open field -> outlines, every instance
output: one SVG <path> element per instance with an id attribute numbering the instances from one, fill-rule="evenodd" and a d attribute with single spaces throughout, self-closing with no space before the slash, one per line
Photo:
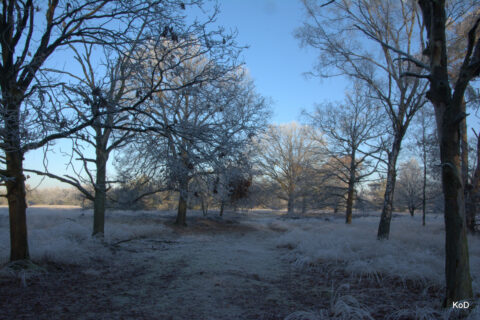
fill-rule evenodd
<path id="1" fill-rule="evenodd" d="M 295 219 L 267 212 L 251 212 L 247 214 L 227 213 L 223 219 L 217 218 L 214 211 L 204 218 L 199 212 L 189 212 L 188 228 L 173 227 L 174 212 L 133 212 L 115 211 L 107 213 L 105 241 L 91 239 L 92 211 L 75 208 L 29 208 L 28 212 L 29 238 L 31 258 L 40 268 L 18 272 L 5 268 L 0 271 L 0 319 L 296 319 L 453 319 L 458 317 L 452 309 L 444 310 L 440 308 L 444 287 L 444 240 L 443 217 L 439 215 L 427 216 L 427 226 L 422 228 L 420 218 L 397 214 L 393 219 L 390 241 L 376 241 L 378 214 L 356 218 L 350 226 L 345 225 L 343 217 L 323 216 Z M 480 302 L 480 242 L 479 236 L 470 238 L 470 261 L 476 298 Z M 7 208 L 0 208 L 0 263 L 4 266 L 8 260 L 9 248 Z M 480 319 L 479 309 L 470 314 L 469 319 Z"/>

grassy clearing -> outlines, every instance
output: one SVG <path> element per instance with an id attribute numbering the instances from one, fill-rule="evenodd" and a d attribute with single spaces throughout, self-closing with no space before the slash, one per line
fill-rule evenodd
<path id="1" fill-rule="evenodd" d="M 399 214 L 393 219 L 390 241 L 376 241 L 378 217 L 373 215 L 355 219 L 352 225 L 345 225 L 342 218 L 321 216 L 295 219 L 260 211 L 244 214 L 227 213 L 223 220 L 211 215 L 205 218 L 200 212 L 191 212 L 187 229 L 172 226 L 173 212 L 136 212 L 112 211 L 107 214 L 105 239 L 101 241 L 90 237 L 92 213 L 78 208 L 29 208 L 28 215 L 30 249 L 32 260 L 42 267 L 42 272 L 16 272 L 3 268 L 0 274 L 0 318 L 13 319 L 20 315 L 25 319 L 57 316 L 86 318 L 125 317 L 152 319 L 164 318 L 179 319 L 194 318 L 231 319 L 454 319 L 459 317 L 452 309 L 444 310 L 440 308 L 443 287 L 444 241 L 443 218 L 439 216 L 427 216 L 427 227 L 422 227 L 419 219 Z M 470 237 L 470 255 L 476 300 L 480 298 L 480 269 L 473 267 L 480 264 L 480 238 Z M 0 263 L 7 264 L 9 249 L 7 209 L 0 207 Z M 469 319 L 479 319 L 479 309 L 469 315 Z"/>

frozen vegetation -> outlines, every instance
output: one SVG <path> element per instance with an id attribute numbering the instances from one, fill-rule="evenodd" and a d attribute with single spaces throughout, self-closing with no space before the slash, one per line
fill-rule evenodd
<path id="1" fill-rule="evenodd" d="M 122 319 L 350 319 L 453 319 L 458 316 L 450 309 L 442 310 L 440 306 L 444 290 L 444 229 L 442 215 L 427 215 L 427 226 L 421 227 L 421 218 L 400 214 L 394 216 L 390 241 L 377 241 L 378 213 L 355 217 L 352 225 L 345 225 L 343 217 L 325 215 L 292 218 L 273 212 L 226 213 L 222 220 L 211 211 L 206 218 L 199 212 L 191 212 L 188 228 L 173 227 L 175 213 L 164 211 L 107 211 L 105 240 L 101 241 L 91 237 L 92 211 L 73 208 L 28 208 L 29 245 L 32 260 L 40 267 L 18 272 L 6 267 L 9 257 L 8 208 L 0 208 L 0 258 L 3 267 L 0 273 L 0 319 Z M 476 298 L 480 296 L 480 256 L 480 239 L 472 236 L 469 240 L 473 282 Z M 480 319 L 478 309 L 469 315 L 469 319 Z"/>

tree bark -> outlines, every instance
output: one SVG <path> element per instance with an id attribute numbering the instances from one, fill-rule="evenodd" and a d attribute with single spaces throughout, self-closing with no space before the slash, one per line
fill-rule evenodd
<path id="1" fill-rule="evenodd" d="M 307 210 L 307 203 L 306 196 L 303 196 L 302 199 L 302 204 L 301 211 L 302 215 L 306 214 Z"/>
<path id="2" fill-rule="evenodd" d="M 346 224 L 351 224 L 352 222 L 352 217 L 353 203 L 354 191 L 354 187 L 353 183 L 349 183 L 348 190 L 346 205 Z"/>
<path id="3" fill-rule="evenodd" d="M 92 235 L 95 236 L 103 237 L 104 233 L 105 218 L 106 196 L 106 161 L 105 156 L 101 155 L 97 157 L 97 166 L 95 191 L 94 200 L 94 208 L 93 227 L 93 231 Z"/>
<path id="4" fill-rule="evenodd" d="M 27 234 L 26 211 L 27 206 L 26 202 L 25 179 L 23 172 L 23 155 L 18 149 L 10 152 L 6 152 L 6 167 L 9 178 L 6 183 L 7 195 L 9 210 L 10 238 L 11 247 L 10 256 L 10 261 L 29 259 L 29 254 Z"/>
<path id="5" fill-rule="evenodd" d="M 387 175 L 386 188 L 384 196 L 384 202 L 381 215 L 381 219 L 379 225 L 377 235 L 377 239 L 381 240 L 389 238 L 391 218 L 392 218 L 393 202 L 394 191 L 396 180 L 396 164 L 400 150 L 401 146 L 402 137 L 396 134 L 394 140 L 391 151 L 388 155 L 388 168 Z"/>
<path id="6" fill-rule="evenodd" d="M 4 148 L 6 167 L 5 175 L 7 179 L 5 183 L 6 187 L 9 210 L 10 240 L 10 261 L 29 259 L 29 253 L 27 232 L 26 211 L 27 205 L 26 201 L 25 178 L 23 171 L 23 166 L 24 154 L 21 150 L 20 117 L 19 113 L 21 100 L 18 96 L 18 92 L 15 89 L 2 91 L 2 95 L 4 99 L 8 96 L 12 97 L 15 102 L 6 104 L 6 115 L 4 115 L 6 136 L 5 139 L 6 148 Z"/>
<path id="7" fill-rule="evenodd" d="M 461 169 L 459 150 L 460 143 L 458 133 L 458 124 L 453 126 L 449 113 L 451 112 L 446 112 L 443 119 L 441 141 L 442 182 L 444 195 L 446 239 L 446 278 L 447 290 L 444 305 L 446 307 L 451 306 L 453 302 L 473 297 L 469 267 L 468 244 L 466 234 L 465 205 Z"/>
<path id="8" fill-rule="evenodd" d="M 349 176 L 348 187 L 346 205 L 346 224 L 351 224 L 352 222 L 352 215 L 353 205 L 354 191 L 356 175 L 355 174 L 356 169 L 355 166 L 355 152 L 352 152 L 350 161 L 350 174 Z"/>
<path id="9" fill-rule="evenodd" d="M 409 212 L 412 218 L 414 217 L 415 207 L 413 206 L 409 206 Z"/>
<path id="10" fill-rule="evenodd" d="M 422 196 L 422 226 L 426 225 L 425 217 L 426 219 L 426 195 L 427 175 L 427 156 L 425 144 L 425 128 L 423 125 L 423 175 Z"/>
<path id="11" fill-rule="evenodd" d="M 182 179 L 180 183 L 179 201 L 178 206 L 177 215 L 176 219 L 175 224 L 179 226 L 186 226 L 186 215 L 187 211 L 188 193 L 188 179 Z"/>
<path id="12" fill-rule="evenodd" d="M 201 200 L 201 206 L 203 215 L 206 216 L 208 212 L 208 206 L 207 201 L 202 195 Z"/>
<path id="13" fill-rule="evenodd" d="M 292 215 L 294 214 L 294 206 L 295 198 L 293 192 L 290 192 L 288 195 L 288 209 L 287 214 Z"/>
<path id="14" fill-rule="evenodd" d="M 475 226 L 475 218 L 476 210 L 474 200 L 473 190 L 472 186 L 469 181 L 469 174 L 468 172 L 469 162 L 468 158 L 469 154 L 468 139 L 467 130 L 466 117 L 460 122 L 461 146 L 461 157 L 462 179 L 463 184 L 464 188 L 465 210 L 466 226 L 469 231 L 474 232 Z M 466 113 L 466 104 L 463 99 L 461 107 L 461 112 Z"/>
<path id="15" fill-rule="evenodd" d="M 480 136 L 477 136 L 477 147 L 476 145 L 477 160 L 476 167 L 471 180 L 471 184 L 468 185 L 468 190 L 467 194 L 469 198 L 466 202 L 467 203 L 466 208 L 466 221 L 468 230 L 472 233 L 476 232 L 475 228 L 476 224 L 476 204 L 478 200 L 478 196 L 480 189 Z"/>
<path id="16" fill-rule="evenodd" d="M 222 199 L 220 206 L 220 214 L 219 212 L 220 217 L 222 217 L 224 212 L 225 201 L 223 200 Z"/>
<path id="17" fill-rule="evenodd" d="M 446 236 L 445 246 L 446 250 L 445 260 L 446 294 L 444 301 L 444 307 L 451 307 L 454 302 L 473 298 L 473 293 L 469 265 L 468 242 L 467 238 L 465 212 L 464 186 L 462 177 L 460 124 L 466 114 L 462 112 L 462 106 L 465 90 L 474 73 L 470 69 L 470 65 L 467 57 L 462 66 L 452 94 L 448 74 L 447 44 L 445 31 L 447 18 L 445 11 L 445 1 L 434 1 L 418 0 L 423 13 L 424 20 L 430 20 L 431 25 L 428 31 L 430 72 L 429 76 L 430 86 L 427 96 L 434 106 L 438 132 L 440 141 L 440 151 L 442 170 L 442 182 L 444 197 L 444 212 Z M 469 36 L 469 43 L 474 38 Z"/>
<path id="18" fill-rule="evenodd" d="M 99 122 L 101 120 L 97 120 L 97 122 L 94 126 L 96 133 L 95 141 L 96 143 L 96 157 L 95 161 L 96 167 L 96 179 L 94 187 L 94 206 L 93 229 L 92 235 L 103 238 L 104 232 L 105 218 L 106 196 L 107 189 L 106 180 L 106 167 L 109 156 L 107 149 L 108 140 L 110 135 L 111 129 L 107 128 L 102 132 L 102 127 Z"/>

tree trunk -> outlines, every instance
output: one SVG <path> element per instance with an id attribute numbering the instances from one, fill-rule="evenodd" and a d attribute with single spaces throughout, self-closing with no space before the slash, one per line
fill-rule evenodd
<path id="1" fill-rule="evenodd" d="M 346 224 L 350 224 L 352 223 L 352 219 L 353 201 L 354 196 L 355 178 L 356 180 L 355 171 L 356 171 L 355 164 L 355 152 L 352 152 L 351 158 L 350 161 L 350 173 L 349 177 L 347 194 L 346 207 Z"/>
<path id="2" fill-rule="evenodd" d="M 468 157 L 469 151 L 467 130 L 466 117 L 460 122 L 461 146 L 461 157 L 462 179 L 463 184 L 464 188 L 465 210 L 466 226 L 469 231 L 474 232 L 475 224 L 475 220 L 476 208 L 474 201 L 473 189 L 469 181 L 469 177 L 468 168 L 469 164 Z M 461 112 L 466 113 L 466 105 L 465 101 L 462 101 Z"/>
<path id="3" fill-rule="evenodd" d="M 201 197 L 201 206 L 203 215 L 206 216 L 208 212 L 208 204 L 207 204 L 205 199 L 203 198 L 205 197 Z"/>
<path id="4" fill-rule="evenodd" d="M 467 212 L 466 211 L 467 220 L 466 218 L 467 226 L 468 230 L 473 233 L 475 232 L 476 220 L 476 204 L 478 200 L 478 195 L 480 191 L 480 136 L 477 136 L 477 147 L 476 145 L 477 160 L 476 167 L 471 180 L 471 184 L 469 186 L 468 195 L 470 199 L 467 202 L 468 205 L 466 206 Z"/>
<path id="5" fill-rule="evenodd" d="M 351 224 L 352 222 L 352 215 L 353 205 L 354 189 L 354 185 L 353 183 L 349 183 L 347 196 L 346 207 L 346 224 Z"/>
<path id="6" fill-rule="evenodd" d="M 465 206 L 462 173 L 460 148 L 461 146 L 460 123 L 465 115 L 462 111 L 462 104 L 465 90 L 468 84 L 468 78 L 462 69 L 459 74 L 453 95 L 449 84 L 445 28 L 446 20 L 445 1 L 434 1 L 427 3 L 421 0 L 419 3 L 425 16 L 431 17 L 433 21 L 429 35 L 430 53 L 430 89 L 427 96 L 434 105 L 440 144 L 440 152 L 442 168 L 442 182 L 444 197 L 444 212 L 446 236 L 445 246 L 446 250 L 445 260 L 446 294 L 444 301 L 444 307 L 451 307 L 453 302 L 473 298 L 473 292 L 469 267 L 468 244 L 466 232 Z"/>
<path id="7" fill-rule="evenodd" d="M 425 146 L 424 144 L 423 149 L 423 175 L 422 196 L 422 226 L 425 226 L 426 210 L 426 195 L 427 175 L 427 156 Z M 424 127 L 423 136 L 423 142 L 425 145 L 425 129 Z"/>
<path id="8" fill-rule="evenodd" d="M 388 166 L 386 186 L 384 197 L 384 202 L 382 210 L 381 218 L 378 229 L 377 235 L 377 239 L 381 240 L 389 238 L 390 226 L 392 216 L 393 202 L 394 191 L 396 180 L 396 164 L 400 150 L 402 137 L 397 134 L 394 139 L 391 152 L 388 155 Z"/>
<path id="9" fill-rule="evenodd" d="M 307 203 L 306 196 L 303 196 L 302 199 L 302 206 L 301 211 L 302 215 L 306 214 L 307 210 Z"/>
<path id="10" fill-rule="evenodd" d="M 444 194 L 446 241 L 446 279 L 447 289 L 444 307 L 450 307 L 452 303 L 463 299 L 467 299 L 473 296 L 469 266 L 468 245 L 466 233 L 465 206 L 459 150 L 460 143 L 458 133 L 458 125 L 452 125 L 452 121 L 449 121 L 448 112 L 445 112 L 442 127 L 441 142 L 442 182 Z"/>
<path id="11" fill-rule="evenodd" d="M 293 215 L 294 213 L 294 202 L 295 198 L 293 192 L 290 192 L 288 196 L 288 209 L 287 214 L 289 215 Z"/>
<path id="12" fill-rule="evenodd" d="M 96 179 L 94 189 L 95 194 L 94 197 L 94 204 L 93 231 L 91 235 L 103 238 L 104 233 L 105 217 L 106 195 L 106 166 L 109 155 L 107 151 L 107 147 L 109 132 L 102 133 L 102 128 L 100 127 L 95 128 L 97 132 L 96 141 L 96 158 L 95 162 L 96 166 Z"/>
<path id="13" fill-rule="evenodd" d="M 26 211 L 27 206 L 26 202 L 25 179 L 23 172 L 23 155 L 19 150 L 14 150 L 10 152 L 5 152 L 6 156 L 6 164 L 7 178 L 11 178 L 6 181 L 7 196 L 9 209 L 10 237 L 11 250 L 10 253 L 10 261 L 29 259 L 29 254 L 27 234 Z"/>
<path id="14" fill-rule="evenodd" d="M 94 200 L 94 206 L 93 229 L 93 236 L 103 237 L 104 233 L 105 217 L 106 195 L 106 163 L 100 163 L 97 160 L 97 165 L 96 182 Z"/>
<path id="15" fill-rule="evenodd" d="M 416 206 L 409 206 L 409 212 L 412 218 L 414 217 L 415 207 Z"/>
<path id="16" fill-rule="evenodd" d="M 179 201 L 178 206 L 177 216 L 176 219 L 175 224 L 179 226 L 186 226 L 186 214 L 187 210 L 188 192 L 188 179 L 183 179 L 180 183 Z"/>
<path id="17" fill-rule="evenodd" d="M 222 217 L 224 212 L 225 201 L 223 200 L 222 199 L 220 206 L 220 214 L 219 212 L 220 217 Z"/>

